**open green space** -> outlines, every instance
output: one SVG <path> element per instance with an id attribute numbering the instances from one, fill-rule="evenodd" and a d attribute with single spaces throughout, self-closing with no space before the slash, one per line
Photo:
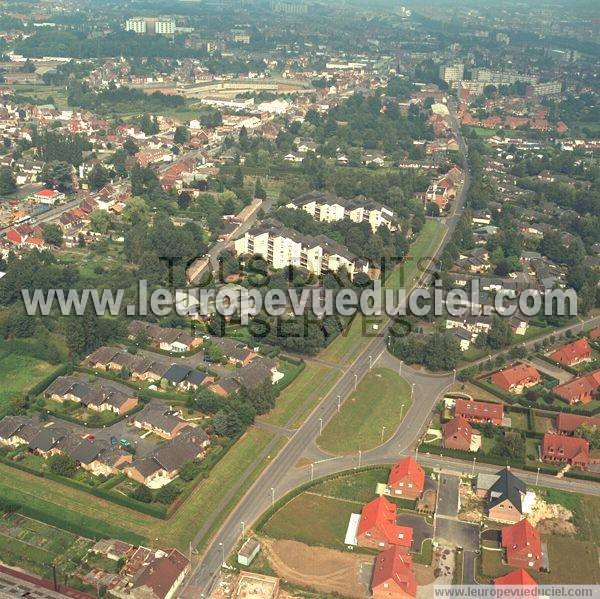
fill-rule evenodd
<path id="1" fill-rule="evenodd" d="M 318 403 L 337 379 L 339 374 L 336 370 L 319 363 L 307 361 L 304 369 L 290 385 L 283 390 L 277 400 L 275 408 L 261 419 L 268 423 L 280 426 L 298 426 L 304 418 Z M 290 421 L 297 415 L 294 422 Z"/>
<path id="2" fill-rule="evenodd" d="M 4 416 L 8 413 L 11 401 L 21 397 L 27 393 L 30 389 L 50 375 L 56 368 L 56 366 L 28 355 L 24 354 L 10 353 L 4 350 L 2 344 L 0 344 L 0 371 L 2 374 L 2 382 L 0 386 L 0 418 Z"/>
<path id="3" fill-rule="evenodd" d="M 415 285 L 428 266 L 431 258 L 435 253 L 443 237 L 446 226 L 438 220 L 428 220 L 411 246 L 409 254 L 402 264 L 392 272 L 383 285 L 385 289 L 392 289 L 396 290 L 402 288 L 410 289 Z M 334 363 L 350 363 L 357 357 L 377 331 L 371 328 L 375 318 L 357 315 L 344 332 L 340 335 L 326 348 L 318 355 L 322 359 Z"/>
<path id="4" fill-rule="evenodd" d="M 316 494 L 342 499 L 359 502 L 363 504 L 371 500 L 375 497 L 376 485 L 379 483 L 387 483 L 389 475 L 390 469 L 385 467 L 378 468 L 349 473 L 339 477 L 326 480 L 312 487 L 311 491 Z"/>
<path id="5" fill-rule="evenodd" d="M 302 493 L 294 498 L 268 520 L 260 531 L 270 537 L 278 539 L 287 539 L 299 541 L 314 546 L 323 546 L 338 549 L 345 549 L 344 538 L 351 513 L 360 513 L 361 503 L 325 497 L 309 493 Z M 311 522 L 319 525 L 310 525 Z"/>
<path id="6" fill-rule="evenodd" d="M 318 439 L 318 444 L 323 450 L 336 454 L 346 454 L 371 449 L 388 440 L 394 434 L 411 405 L 411 392 L 409 384 L 396 373 L 387 369 L 375 368 L 366 375 L 359 384 L 356 391 L 345 401 L 340 410 L 327 425 Z"/>
<path id="7" fill-rule="evenodd" d="M 598 548 L 593 542 L 576 540 L 570 537 L 554 536 L 543 536 L 542 541 L 547 543 L 550 568 L 550 572 L 546 573 L 532 571 L 528 571 L 539 584 L 600 584 L 600 570 L 598 566 Z M 483 550 L 481 556 L 482 582 L 491 581 L 514 570 L 514 568 L 502 562 L 503 552 L 487 550 Z"/>

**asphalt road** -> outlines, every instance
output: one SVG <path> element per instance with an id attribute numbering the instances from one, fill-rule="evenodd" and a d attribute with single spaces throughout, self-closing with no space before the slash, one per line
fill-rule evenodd
<path id="1" fill-rule="evenodd" d="M 387 331 L 390 325 L 389 321 L 382 326 L 380 336 L 373 339 L 353 362 L 343 369 L 343 375 L 249 489 L 229 515 L 182 586 L 179 597 L 194 598 L 207 596 L 218 578 L 224 555 L 228 555 L 238 543 L 243 527 L 246 531 L 273 502 L 312 477 L 318 477 L 366 465 L 391 463 L 412 452 L 412 448 L 429 422 L 434 405 L 442 394 L 453 382 L 453 374 L 436 375 L 404 366 L 386 352 Z M 371 363 L 397 369 L 413 387 L 413 404 L 396 433 L 384 444 L 372 450 L 349 456 L 330 457 L 317 450 L 315 442 L 321 428 L 337 413 L 338 395 L 344 400 L 353 392 L 357 380 L 361 380 L 369 369 Z M 417 455 L 418 461 L 423 465 L 456 474 L 460 473 L 497 472 L 501 467 L 479 464 L 475 461 L 471 464 L 441 456 Z M 554 488 L 600 495 L 600 488 L 584 482 L 519 472 L 519 476 L 529 485 L 538 483 Z M 455 203 L 452 213 L 444 219 L 448 228 L 435 254 L 440 254 L 461 215 L 470 181 L 470 173 L 465 168 L 465 184 Z M 321 455 L 312 467 L 295 467 L 307 451 L 310 456 Z M 460 145 L 465 150 L 464 141 L 455 120 L 454 121 Z"/>
<path id="2" fill-rule="evenodd" d="M 313 444 L 321 429 L 337 412 L 338 396 L 345 400 L 354 390 L 356 380 L 361 380 L 372 365 L 386 355 L 387 332 L 391 323 L 389 319 L 382 327 L 380 336 L 373 338 L 359 356 L 346 369 L 344 374 L 305 421 L 285 446 L 266 468 L 229 515 L 221 528 L 212 540 L 201 559 L 182 586 L 180 597 L 202 597 L 209 594 L 219 573 L 224 554 L 229 554 L 238 542 L 243 527 L 248 528 L 269 506 L 272 502 L 307 480 L 307 471 L 295 467 L 307 447 Z M 405 366 L 402 373 L 413 385 L 414 403 L 404 419 L 401 427 L 387 443 L 372 451 L 339 459 L 325 459 L 316 464 L 313 473 L 315 477 L 368 463 L 379 463 L 388 461 L 391 454 L 397 457 L 407 450 L 418 438 L 440 393 L 452 382 L 452 376 L 437 376 L 412 370 Z M 465 171 L 465 182 L 453 205 L 452 212 L 445 219 L 447 228 L 431 261 L 438 257 L 450 237 L 462 212 L 470 182 L 470 173 L 467 167 Z M 459 143 L 465 149 L 464 142 L 456 121 L 454 122 Z M 430 273 L 426 273 L 416 285 L 425 281 Z"/>

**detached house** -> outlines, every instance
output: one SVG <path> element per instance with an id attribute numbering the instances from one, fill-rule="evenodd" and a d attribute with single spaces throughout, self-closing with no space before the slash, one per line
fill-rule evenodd
<path id="1" fill-rule="evenodd" d="M 573 342 L 561 346 L 553 352 L 549 354 L 550 358 L 563 365 L 572 366 L 583 362 L 590 361 L 592 357 L 592 351 L 587 339 L 584 337 Z"/>
<path id="2" fill-rule="evenodd" d="M 542 548 L 540 533 L 530 524 L 528 520 L 524 519 L 517 523 L 503 528 L 501 532 L 501 544 L 506 553 L 506 561 L 511 566 L 519 568 L 528 568 L 536 570 L 540 570 L 544 566 L 545 558 Z"/>
<path id="3" fill-rule="evenodd" d="M 483 423 L 491 422 L 493 424 L 499 426 L 503 424 L 504 415 L 503 404 L 469 400 L 457 399 L 455 403 L 454 415 L 462 417 L 470 422 Z"/>
<path id="4" fill-rule="evenodd" d="M 600 426 L 600 417 L 596 416 L 586 416 L 561 412 L 557 417 L 555 425 L 555 428 L 558 433 L 565 435 L 573 435 L 578 428 L 583 425 L 598 429 Z"/>
<path id="5" fill-rule="evenodd" d="M 392 467 L 388 480 L 387 491 L 390 495 L 410 500 L 414 500 L 420 497 L 424 489 L 425 481 L 425 472 L 412 457 L 407 457 Z"/>
<path id="6" fill-rule="evenodd" d="M 415 599 L 417 592 L 417 584 L 413 568 L 412 560 L 411 556 L 402 551 L 399 547 L 394 546 L 380 553 L 376 559 L 371 584 L 372 596 L 376 599 Z"/>
<path id="7" fill-rule="evenodd" d="M 173 364 L 163 375 L 163 382 L 164 386 L 171 386 L 175 387 L 179 390 L 186 392 L 196 390 L 202 385 L 207 385 L 214 382 L 214 377 L 209 376 L 205 373 L 199 371 L 190 367 L 180 364 Z"/>
<path id="8" fill-rule="evenodd" d="M 409 527 L 396 525 L 396 505 L 382 496 L 363 506 L 357 533 L 357 542 L 359 546 L 377 549 L 384 549 L 394 546 L 399 546 L 406 554 L 410 549 L 413 538 L 413 530 Z"/>
<path id="9" fill-rule="evenodd" d="M 181 412 L 164 406 L 160 401 L 153 400 L 135 415 L 133 425 L 138 428 L 150 431 L 165 439 L 171 440 L 176 437 L 185 429 L 191 425 L 180 417 Z"/>
<path id="10" fill-rule="evenodd" d="M 547 462 L 554 462 L 563 463 L 582 468 L 586 468 L 590 463 L 590 452 L 589 443 L 587 439 L 576 437 L 571 437 L 546 433 L 543 438 L 542 443 L 542 459 Z"/>
<path id="11" fill-rule="evenodd" d="M 535 367 L 520 363 L 511 367 L 500 370 L 492 374 L 491 379 L 493 384 L 511 393 L 517 394 L 521 394 L 524 389 L 534 386 L 541 382 L 541 376 Z"/>
<path id="12" fill-rule="evenodd" d="M 538 586 L 536 581 L 527 571 L 522 568 L 520 568 L 503 576 L 496 578 L 494 582 L 495 585 L 499 586 L 503 585 L 516 587 L 519 586 Z"/>
<path id="13" fill-rule="evenodd" d="M 588 374 L 573 378 L 569 381 L 553 388 L 554 393 L 571 405 L 580 402 L 586 404 L 593 400 L 600 386 L 600 370 L 596 370 Z"/>
<path id="14" fill-rule="evenodd" d="M 486 499 L 486 505 L 489 518 L 496 521 L 513 523 L 520 521 L 523 517 L 523 507 L 522 503 L 526 490 L 525 483 L 514 475 L 508 468 L 499 472 L 497 479 L 489 489 Z"/>
<path id="15" fill-rule="evenodd" d="M 463 416 L 458 416 L 443 425 L 442 428 L 443 446 L 446 448 L 455 449 L 465 451 L 470 451 L 471 449 L 473 437 L 473 429 L 467 420 Z"/>

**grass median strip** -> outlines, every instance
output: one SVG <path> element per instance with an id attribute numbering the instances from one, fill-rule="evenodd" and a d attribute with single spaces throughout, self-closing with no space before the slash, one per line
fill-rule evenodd
<path id="1" fill-rule="evenodd" d="M 388 369 L 376 368 L 368 373 L 359 384 L 357 390 L 346 400 L 341 409 L 326 426 L 317 441 L 320 448 L 334 454 L 347 454 L 376 447 L 387 440 L 394 434 L 411 404 L 409 384 L 396 373 Z"/>

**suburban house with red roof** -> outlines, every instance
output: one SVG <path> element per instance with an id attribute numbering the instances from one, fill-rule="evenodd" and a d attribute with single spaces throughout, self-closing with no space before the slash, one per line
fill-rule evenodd
<path id="1" fill-rule="evenodd" d="M 456 449 L 466 451 L 470 451 L 473 437 L 473 430 L 470 424 L 465 418 L 458 416 L 446 423 L 442 427 L 443 445 L 445 448 Z"/>
<path id="2" fill-rule="evenodd" d="M 371 584 L 372 595 L 376 599 L 413 599 L 417 593 L 417 585 L 412 562 L 411 556 L 403 552 L 397 547 L 392 547 L 387 550 L 380 553 L 376 559 Z"/>
<path id="3" fill-rule="evenodd" d="M 414 500 L 420 497 L 424 489 L 425 481 L 425 472 L 412 457 L 407 457 L 391 468 L 390 474 L 388 480 L 388 494 L 406 499 Z"/>
<path id="4" fill-rule="evenodd" d="M 533 577 L 526 571 L 522 567 L 503 576 L 496 578 L 494 582 L 495 585 L 516 586 L 539 586 Z"/>
<path id="5" fill-rule="evenodd" d="M 586 416 L 582 415 L 565 413 L 561 412 L 557 417 L 555 427 L 557 432 L 561 434 L 572 435 L 580 426 L 584 425 L 596 428 L 600 428 L 600 417 L 596 416 Z"/>
<path id="6" fill-rule="evenodd" d="M 586 361 L 590 361 L 592 357 L 592 351 L 587 339 L 585 338 L 581 338 L 573 342 L 561 346 L 549 354 L 549 357 L 560 364 L 568 366 L 573 366 Z"/>
<path id="7" fill-rule="evenodd" d="M 600 339 L 600 326 L 599 326 L 592 329 L 588 332 L 588 336 L 590 340 L 595 341 Z"/>
<path id="8" fill-rule="evenodd" d="M 495 385 L 511 393 L 520 394 L 525 389 L 536 385 L 541 382 L 541 376 L 535 367 L 520 363 L 510 367 L 494 372 L 491 377 L 491 382 Z"/>
<path id="9" fill-rule="evenodd" d="M 358 545 L 378 549 L 386 549 L 392 546 L 398 546 L 405 552 L 409 551 L 412 544 L 413 530 L 409 527 L 396 525 L 396 505 L 381 495 L 380 497 L 364 505 L 362 509 L 361 516 L 356 536 Z"/>
<path id="10" fill-rule="evenodd" d="M 586 404 L 593 400 L 600 386 L 600 370 L 596 370 L 586 375 L 576 377 L 565 383 L 552 388 L 554 393 L 571 405 L 580 402 Z"/>
<path id="11" fill-rule="evenodd" d="M 33 194 L 33 199 L 37 202 L 42 204 L 53 205 L 58 201 L 64 200 L 66 196 L 62 193 L 52 189 L 43 189 Z"/>
<path id="12" fill-rule="evenodd" d="M 530 523 L 526 518 L 516 523 L 505 527 L 501 531 L 501 544 L 506 552 L 506 560 L 509 565 L 519 568 L 528 568 L 537 570 L 541 569 L 544 563 L 544 557 L 540 534 Z"/>
<path id="13" fill-rule="evenodd" d="M 583 468 L 586 468 L 590 463 L 590 451 L 588 439 L 546 433 L 543 438 L 542 443 L 542 457 L 543 461 L 565 463 Z"/>
<path id="14" fill-rule="evenodd" d="M 456 417 L 460 416 L 470 422 L 484 423 L 489 422 L 499 426 L 503 424 L 504 414 L 503 404 L 470 400 L 457 399 L 455 403 L 454 414 Z"/>

